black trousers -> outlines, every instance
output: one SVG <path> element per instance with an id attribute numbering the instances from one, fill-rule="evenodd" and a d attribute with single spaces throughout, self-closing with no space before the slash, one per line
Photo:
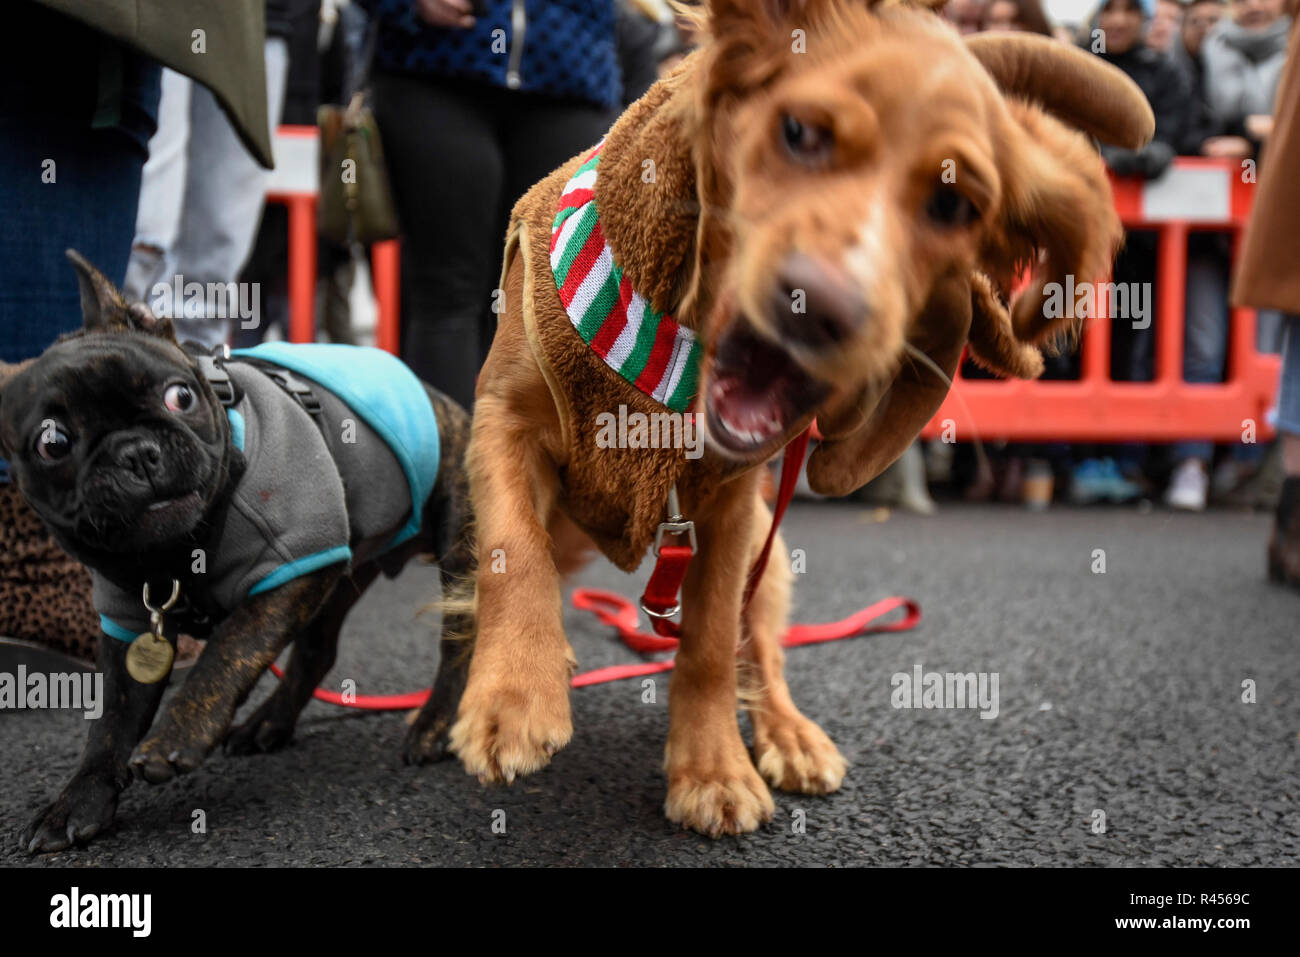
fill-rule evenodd
<path id="1" fill-rule="evenodd" d="M 497 316 L 491 309 L 499 279 L 509 212 L 520 195 L 562 163 L 599 141 L 615 116 L 614 112 L 585 102 L 544 97 L 456 79 L 377 73 L 372 82 L 375 110 L 402 229 L 401 353 L 415 373 L 468 408 L 472 407 L 475 380 L 495 332 Z"/>

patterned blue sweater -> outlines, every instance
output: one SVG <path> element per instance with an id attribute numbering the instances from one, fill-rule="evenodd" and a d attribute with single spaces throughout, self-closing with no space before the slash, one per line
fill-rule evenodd
<path id="1" fill-rule="evenodd" d="M 378 70 L 405 73 L 420 73 L 477 80 L 497 86 L 560 97 L 572 97 L 610 108 L 620 103 L 621 83 L 617 56 L 614 0 L 481 0 L 482 12 L 471 30 L 434 28 L 415 13 L 415 0 L 361 0 L 380 24 L 374 63 Z"/>

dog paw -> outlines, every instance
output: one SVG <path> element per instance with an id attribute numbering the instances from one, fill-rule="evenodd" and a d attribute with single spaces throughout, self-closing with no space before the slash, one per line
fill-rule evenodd
<path id="1" fill-rule="evenodd" d="M 687 739 L 684 745 L 674 745 L 671 735 L 665 761 L 669 785 L 664 811 L 669 820 L 711 837 L 749 832 L 770 820 L 775 809 L 769 789 L 755 769 L 737 733 L 734 741 L 721 748 L 700 752 L 709 743 L 700 736 Z"/>
<path id="2" fill-rule="evenodd" d="M 409 765 L 420 765 L 439 762 L 452 756 L 449 743 L 450 719 L 439 715 L 428 715 L 422 710 L 409 728 L 402 749 L 403 761 Z"/>
<path id="3" fill-rule="evenodd" d="M 55 800 L 37 815 L 19 836 L 19 849 L 29 854 L 56 852 L 63 850 L 74 844 L 85 843 L 107 830 L 113 822 L 118 801 L 119 790 L 113 782 L 96 778 L 79 778 L 73 780 Z"/>
<path id="4" fill-rule="evenodd" d="M 755 745 L 754 754 L 759 772 L 772 786 L 782 790 L 806 794 L 824 794 L 836 791 L 841 785 L 848 765 L 829 737 L 814 722 L 796 713 L 791 715 L 753 717 Z"/>
<path id="5" fill-rule="evenodd" d="M 163 783 L 194 770 L 202 763 L 207 752 L 194 747 L 175 747 L 162 738 L 150 738 L 138 745 L 127 763 L 135 777 L 151 784 Z"/>
<path id="6" fill-rule="evenodd" d="M 670 782 L 664 810 L 668 819 L 713 838 L 726 834 L 739 834 L 753 831 L 771 819 L 775 809 L 769 789 L 751 767 L 748 773 L 734 777 L 702 778 L 685 777 Z"/>
<path id="7" fill-rule="evenodd" d="M 535 672 L 475 682 L 472 675 L 460 704 L 457 720 L 451 729 L 448 743 L 451 751 L 458 755 L 467 772 L 477 776 L 482 783 L 512 783 L 515 778 L 541 769 L 573 737 L 567 670 L 565 674 L 541 676 Z"/>
<path id="8" fill-rule="evenodd" d="M 293 739 L 295 723 L 287 723 L 274 717 L 262 715 L 260 711 L 255 713 L 246 721 L 228 733 L 223 746 L 225 753 L 233 755 L 248 755 L 275 752 L 287 746 Z"/>

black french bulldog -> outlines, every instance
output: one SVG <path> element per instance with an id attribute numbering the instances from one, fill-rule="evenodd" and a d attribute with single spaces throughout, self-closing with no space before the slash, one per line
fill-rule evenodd
<path id="1" fill-rule="evenodd" d="M 234 754 L 276 750 L 291 739 L 298 714 L 334 663 L 341 624 L 349 609 L 381 572 L 393 576 L 414 555 L 436 556 L 445 590 L 461 590 L 472 574 L 471 511 L 462 461 L 471 426 L 467 412 L 381 352 L 326 346 L 288 346 L 282 360 L 292 366 L 300 349 L 380 371 L 368 404 L 401 379 L 409 404 L 391 421 L 436 423 L 435 450 L 389 429 L 386 419 L 365 419 L 336 390 L 273 361 L 239 356 L 219 360 L 178 346 L 170 319 L 155 318 L 144 303 L 128 304 L 108 280 L 71 250 L 80 285 L 85 327 L 60 339 L 36 360 L 0 367 L 0 453 L 8 458 L 16 484 L 62 548 L 91 569 L 105 633 L 99 640 L 98 663 L 105 677 L 105 714 L 92 725 L 80 765 L 62 792 L 20 835 L 28 852 L 55 851 L 92 838 L 111 825 L 120 793 L 135 776 L 154 784 L 195 769 L 219 743 Z M 444 614 L 440 664 L 432 695 L 407 734 L 404 757 L 415 764 L 445 756 L 445 737 L 463 691 L 473 624 L 469 609 Z M 128 672 L 127 653 L 136 630 L 150 630 L 140 597 L 147 583 L 155 606 L 167 599 L 177 581 L 180 601 L 164 614 L 164 636 L 173 646 L 179 632 L 210 639 L 192 671 L 153 726 L 167 680 L 144 684 Z M 283 681 L 247 721 L 231 730 L 235 712 L 263 673 L 290 642 L 294 648 Z"/>

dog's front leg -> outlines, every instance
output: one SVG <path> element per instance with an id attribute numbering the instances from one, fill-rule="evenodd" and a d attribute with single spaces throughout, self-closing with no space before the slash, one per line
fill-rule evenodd
<path id="1" fill-rule="evenodd" d="M 98 653 L 98 666 L 105 679 L 102 698 L 103 715 L 90 723 L 87 742 L 80 764 L 68 783 L 53 802 L 41 811 L 20 835 L 20 846 L 30 853 L 59 851 L 75 843 L 87 842 L 108 828 L 114 817 L 120 793 L 133 779 L 127 763 L 132 750 L 151 725 L 166 687 L 166 681 L 144 686 L 129 676 L 125 663 L 129 643 L 101 636 Z"/>
<path id="2" fill-rule="evenodd" d="M 741 662 L 746 666 L 743 676 L 750 692 L 745 698 L 754 734 L 754 754 L 758 770 L 771 785 L 783 790 L 811 794 L 831 793 L 840 787 L 847 765 L 830 738 L 815 723 L 800 713 L 793 700 L 783 674 L 784 656 L 780 642 L 787 628 L 793 575 L 785 556 L 789 554 L 782 536 L 777 533 L 769 560 L 751 601 L 744 613 L 744 634 L 741 649 Z M 771 513 L 758 494 L 752 499 L 755 517 L 750 562 L 759 554 L 771 523 Z"/>
<path id="3" fill-rule="evenodd" d="M 466 684 L 449 744 L 468 772 L 487 782 L 512 782 L 516 776 L 539 770 L 572 736 L 568 685 L 577 663 L 563 630 L 560 582 L 545 521 L 557 497 L 558 478 L 533 429 L 513 416 L 504 399 L 480 393 L 467 462 L 478 531 L 476 594 L 477 635 Z"/>
<path id="4" fill-rule="evenodd" d="M 272 590 L 251 597 L 233 611 L 214 634 L 183 685 L 165 709 L 159 725 L 135 750 L 128 763 L 136 776 L 155 784 L 195 769 L 225 737 L 236 712 L 263 672 L 273 663 L 286 645 L 311 624 L 344 575 L 344 566 L 336 565 L 300 577 Z"/>
<path id="5" fill-rule="evenodd" d="M 753 515 L 752 500 L 758 471 L 724 487 L 715 506 L 703 521 L 696 519 L 700 545 L 683 587 L 681 641 L 670 686 L 670 729 L 664 762 L 669 786 L 664 810 L 669 819 L 713 837 L 752 831 L 771 818 L 775 808 L 769 790 L 752 763 L 740 733 L 737 715 L 736 651 L 740 634 L 742 594 L 747 571 Z"/>

